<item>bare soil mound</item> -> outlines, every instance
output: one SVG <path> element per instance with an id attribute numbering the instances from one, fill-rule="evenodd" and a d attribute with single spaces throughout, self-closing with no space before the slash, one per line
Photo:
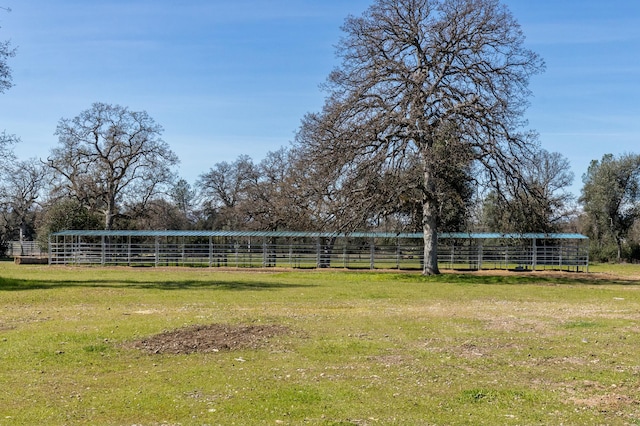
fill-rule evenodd
<path id="1" fill-rule="evenodd" d="M 171 331 L 167 331 L 156 335 L 133 342 L 128 346 L 155 354 L 188 354 L 198 352 L 210 352 L 231 351 L 245 349 L 256 349 L 269 345 L 269 339 L 276 336 L 290 334 L 290 329 L 284 326 L 276 325 L 242 325 L 212 324 L 191 326 Z"/>

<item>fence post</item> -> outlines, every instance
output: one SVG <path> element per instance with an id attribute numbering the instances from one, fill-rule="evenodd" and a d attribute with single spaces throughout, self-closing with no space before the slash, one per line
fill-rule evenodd
<path id="1" fill-rule="evenodd" d="M 181 258 L 182 264 L 184 267 L 185 263 L 186 257 L 185 238 L 183 236 L 181 239 Z"/>
<path id="2" fill-rule="evenodd" d="M 505 247 L 505 269 L 509 269 L 509 257 L 510 247 L 511 246 L 507 245 Z"/>
<path id="3" fill-rule="evenodd" d="M 266 238 L 265 236 L 263 239 L 262 250 L 263 248 L 263 258 L 262 265 L 263 267 L 267 267 L 268 265 L 268 252 Z"/>
<path id="4" fill-rule="evenodd" d="M 209 236 L 209 251 L 208 255 L 209 259 L 209 267 L 212 267 L 213 263 L 213 247 L 212 236 Z"/>
<path id="5" fill-rule="evenodd" d="M 104 266 L 105 262 L 105 255 L 106 257 L 105 250 L 105 237 L 104 234 L 101 238 L 101 266 Z"/>
<path id="6" fill-rule="evenodd" d="M 370 268 L 371 270 L 375 269 L 375 242 L 373 238 L 371 238 L 370 243 Z"/>
<path id="7" fill-rule="evenodd" d="M 561 240 L 560 245 L 559 255 L 558 264 L 561 270 L 561 268 L 563 264 L 563 257 L 564 245 L 564 241 L 563 243 Z"/>
<path id="8" fill-rule="evenodd" d="M 533 238 L 532 241 L 532 248 L 533 252 L 532 257 L 532 270 L 534 271 L 536 270 L 537 262 L 537 246 L 535 238 Z"/>
<path id="9" fill-rule="evenodd" d="M 156 267 L 159 265 L 160 255 L 159 251 L 160 249 L 159 242 L 159 238 L 157 235 L 155 238 L 155 265 Z"/>
<path id="10" fill-rule="evenodd" d="M 586 253 L 586 273 L 590 272 L 589 271 L 589 252 L 587 248 Z"/>
<path id="11" fill-rule="evenodd" d="M 347 243 L 346 237 L 345 240 L 343 247 L 343 265 L 346 270 L 348 267 L 348 254 Z"/>
<path id="12" fill-rule="evenodd" d="M 289 239 L 289 251 L 288 255 L 289 261 L 289 265 L 290 267 L 294 267 L 293 262 L 293 249 L 291 239 Z"/>
<path id="13" fill-rule="evenodd" d="M 455 253 L 455 242 L 452 242 L 450 256 L 450 269 L 454 269 Z"/>

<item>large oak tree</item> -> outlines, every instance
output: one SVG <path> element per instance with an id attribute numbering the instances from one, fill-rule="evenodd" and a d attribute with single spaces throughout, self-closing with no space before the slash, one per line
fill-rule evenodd
<path id="1" fill-rule="evenodd" d="M 172 181 L 173 175 L 171 168 L 178 162 L 178 158 L 161 138 L 162 128 L 145 112 L 132 111 L 125 107 L 95 102 L 91 108 L 72 119 L 61 119 L 56 132 L 59 138 L 59 146 L 53 149 L 47 163 L 56 174 L 56 189 L 63 194 L 74 197 L 90 210 L 100 212 L 104 217 L 104 226 L 107 230 L 112 228 L 113 222 L 123 205 L 142 207 L 165 186 Z"/>
<path id="2" fill-rule="evenodd" d="M 437 274 L 437 225 L 439 209 L 436 182 L 438 166 L 449 159 L 439 156 L 450 149 L 435 149 L 440 145 L 456 147 L 473 162 L 481 163 L 490 179 L 496 170 L 517 180 L 519 158 L 526 156 L 535 139 L 524 129 L 523 115 L 530 93 L 528 86 L 529 78 L 543 69 L 544 64 L 537 54 L 524 47 L 524 37 L 520 27 L 508 9 L 496 0 L 378 0 L 360 17 L 348 17 L 343 27 L 345 35 L 337 47 L 342 63 L 328 78 L 328 95 L 322 112 L 307 115 L 297 136 L 298 145 L 316 162 L 316 167 L 337 170 L 336 183 L 351 175 L 371 179 L 407 167 L 406 161 L 419 158 L 421 170 L 422 229 L 424 233 L 424 274 Z"/>

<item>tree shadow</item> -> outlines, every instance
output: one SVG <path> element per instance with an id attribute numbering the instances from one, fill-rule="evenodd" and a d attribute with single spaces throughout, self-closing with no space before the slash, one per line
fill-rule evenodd
<path id="1" fill-rule="evenodd" d="M 275 282 L 232 280 L 189 280 L 179 281 L 175 280 L 158 282 L 152 281 L 118 280 L 65 280 L 59 281 L 31 280 L 0 277 L 0 291 L 13 291 L 46 290 L 60 288 L 129 288 L 136 289 L 179 290 L 207 289 L 212 290 L 224 290 L 241 291 L 274 290 L 292 288 L 314 287 L 314 285 L 302 284 L 287 284 Z"/>
<path id="2" fill-rule="evenodd" d="M 640 285 L 640 281 L 631 278 L 613 277 L 605 277 L 583 273 L 571 273 L 571 275 L 553 276 L 537 275 L 536 273 L 492 274 L 480 274 L 472 273 L 449 272 L 438 275 L 431 276 L 415 275 L 405 275 L 407 279 L 427 282 L 435 282 L 448 283 L 462 285 L 571 285 L 587 285 L 591 286 L 612 285 L 635 286 Z"/>

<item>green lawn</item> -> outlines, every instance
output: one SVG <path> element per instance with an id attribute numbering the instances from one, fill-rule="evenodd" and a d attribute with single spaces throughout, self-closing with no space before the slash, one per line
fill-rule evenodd
<path id="1" fill-rule="evenodd" d="M 322 271 L 225 271 L 202 268 L 68 268 L 0 263 L 0 425 L 97 425 L 246 425 L 257 424 L 388 425 L 479 425 L 640 424 L 640 305 L 639 266 L 617 269 L 603 264 L 589 268 L 593 273 L 547 275 L 543 273 L 458 274 L 424 277 L 417 273 Z M 276 325 L 289 327 L 290 333 L 274 337 L 262 348 L 174 355 L 152 354 L 131 348 L 130 342 L 193 324 Z"/>

